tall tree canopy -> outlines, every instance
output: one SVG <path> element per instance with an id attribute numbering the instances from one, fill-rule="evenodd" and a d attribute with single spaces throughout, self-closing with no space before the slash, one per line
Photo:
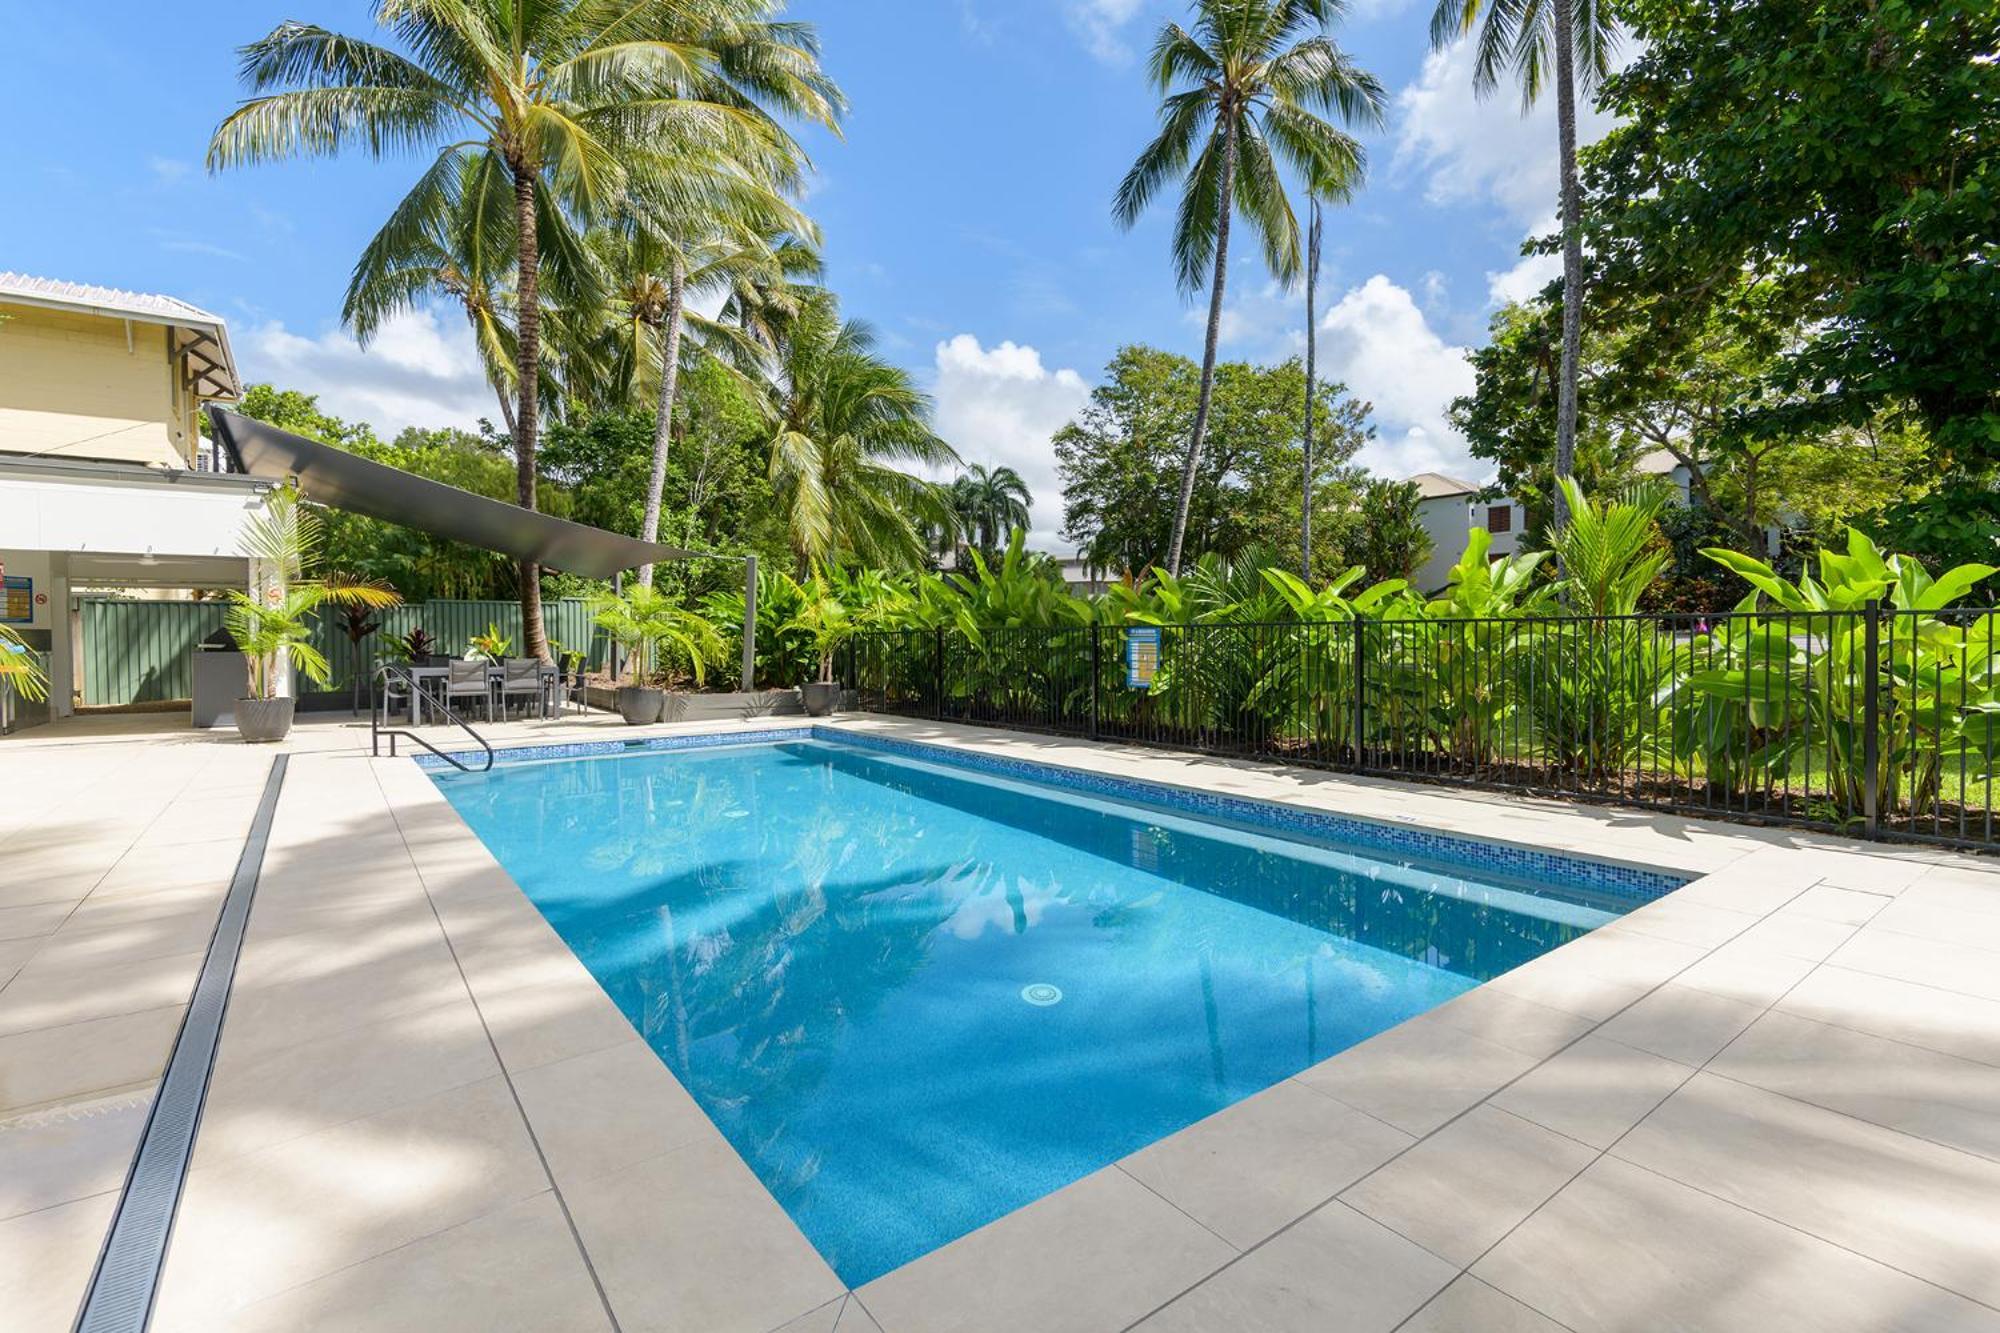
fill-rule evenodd
<path id="1" fill-rule="evenodd" d="M 1885 0 L 1861 6 L 1844 0 L 1633 0 L 1621 10 L 1639 38 L 1639 58 L 1606 82 L 1601 105 L 1622 123 L 1584 157 L 1592 300 L 1613 323 L 1653 329 L 1648 358 L 1661 359 L 1659 344 L 1698 339 L 1733 312 L 1746 274 L 1792 336 L 1764 368 L 1728 428 L 1756 438 L 1917 427 L 1929 438 L 1924 468 L 1939 482 L 1897 518 L 1898 546 L 1989 559 L 2000 532 L 2000 250 L 2000 97 L 1995 97 L 1995 25 L 1989 0 Z"/>
<path id="2" fill-rule="evenodd" d="M 1343 0 L 1195 0 L 1192 32 L 1173 21 L 1162 26 L 1150 58 L 1148 76 L 1161 97 L 1161 130 L 1124 177 L 1115 196 L 1114 215 L 1122 226 L 1132 227 L 1157 195 L 1178 177 L 1183 188 L 1172 245 L 1180 287 L 1189 294 L 1208 284 L 1210 300 L 1197 403 L 1186 444 L 1165 559 L 1169 571 L 1178 572 L 1210 413 L 1233 220 L 1239 211 L 1262 247 L 1270 272 L 1289 284 L 1301 268 L 1298 226 L 1280 174 L 1280 162 L 1329 194 L 1360 179 L 1365 159 L 1361 145 L 1327 118 L 1368 126 L 1379 122 L 1385 98 L 1377 79 L 1354 65 L 1326 31 L 1345 11 Z"/>
<path id="3" fill-rule="evenodd" d="M 1065 507 L 1063 534 L 1103 568 L 1139 574 L 1166 561 L 1188 422 L 1198 407 L 1201 375 L 1194 361 L 1150 347 L 1129 346 L 1119 350 L 1083 412 L 1054 436 Z M 1189 508 L 1187 549 L 1233 557 L 1252 549 L 1290 548 L 1300 527 L 1303 451 L 1299 432 L 1304 367 L 1294 359 L 1272 368 L 1232 362 L 1217 366 L 1212 400 L 1210 443 L 1202 458 Z M 1347 397 L 1343 384 L 1316 385 L 1313 495 L 1317 512 L 1329 514 L 1348 507 L 1357 478 L 1350 461 L 1372 433 L 1366 405 Z M 1316 542 L 1316 561 L 1332 557 L 1334 545 Z"/>

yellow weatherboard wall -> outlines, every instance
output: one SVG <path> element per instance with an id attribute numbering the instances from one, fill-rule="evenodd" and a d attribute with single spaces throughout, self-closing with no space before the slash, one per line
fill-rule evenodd
<path id="1" fill-rule="evenodd" d="M 180 391 L 168 344 L 169 329 L 154 323 L 0 302 L 0 453 L 143 463 L 182 468 L 191 466 L 195 445 L 193 403 Z"/>

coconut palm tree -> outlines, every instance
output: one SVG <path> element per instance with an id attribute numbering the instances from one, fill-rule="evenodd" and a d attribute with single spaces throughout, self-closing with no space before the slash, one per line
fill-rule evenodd
<path id="1" fill-rule="evenodd" d="M 1308 180 L 1358 180 L 1366 158 L 1359 143 L 1324 117 L 1366 126 L 1380 123 L 1385 97 L 1378 80 L 1356 67 L 1326 32 L 1344 10 L 1343 0 L 1194 0 L 1193 32 L 1171 22 L 1163 26 L 1149 59 L 1149 78 L 1162 96 L 1160 132 L 1141 154 L 1117 189 L 1113 214 L 1122 227 L 1132 227 L 1161 190 L 1178 177 L 1184 184 L 1172 245 L 1180 286 L 1190 294 L 1208 282 L 1210 298 L 1198 403 L 1184 462 L 1167 561 L 1168 571 L 1178 573 L 1194 483 L 1211 405 L 1233 218 L 1239 210 L 1259 241 L 1272 274 L 1289 283 L 1301 267 L 1297 221 L 1280 179 L 1278 161 L 1284 161 Z"/>
<path id="2" fill-rule="evenodd" d="M 689 307 L 693 300 L 732 292 L 746 283 L 781 281 L 783 274 L 775 238 L 794 232 L 816 235 L 816 228 L 771 185 L 725 170 L 699 210 L 635 207 L 594 240 L 612 276 L 612 380 L 619 398 L 634 398 L 643 379 L 654 382 L 656 416 L 651 465 L 639 537 L 648 542 L 657 540 L 670 445 L 673 407 L 685 353 L 711 357 L 747 375 L 758 369 L 764 349 L 753 336 L 730 321 L 706 317 Z M 640 585 L 651 586 L 654 567 L 645 564 L 637 573 Z"/>
<path id="3" fill-rule="evenodd" d="M 1323 204 L 1329 202 L 1347 203 L 1361 184 L 1361 174 L 1358 170 L 1350 175 L 1318 178 L 1308 181 L 1309 221 L 1305 271 L 1306 339 L 1302 466 L 1301 578 L 1312 579 L 1312 510 L 1315 481 L 1314 449 L 1317 384 L 1316 300 L 1320 266 L 1323 226 Z"/>
<path id="4" fill-rule="evenodd" d="M 241 50 L 240 74 L 254 95 L 219 124 L 206 155 L 211 170 L 292 157 L 329 157 L 353 146 L 377 157 L 434 150 L 435 156 L 376 238 L 391 253 L 450 207 L 467 161 L 492 157 L 511 187 L 514 209 L 517 496 L 522 505 L 535 506 L 542 353 L 542 244 L 566 235 L 556 214 L 586 222 L 606 215 L 634 192 L 633 168 L 644 174 L 659 162 L 730 159 L 758 165 L 797 154 L 774 112 L 834 124 L 844 103 L 818 64 L 816 39 L 808 26 L 770 20 L 778 0 L 713 0 L 698 5 L 655 0 L 377 0 L 375 18 L 402 50 L 291 20 Z M 547 658 L 537 564 L 520 563 L 526 652 Z M 670 179 L 646 184 L 659 192 L 675 188 Z"/>
<path id="5" fill-rule="evenodd" d="M 876 356 L 873 330 L 859 321 L 841 321 L 834 298 L 822 292 L 808 299 L 781 338 L 775 353 L 775 430 L 769 446 L 769 473 L 786 519 L 799 573 L 848 557 L 885 568 L 919 568 L 925 557 L 924 525 L 956 524 L 945 488 L 899 469 L 898 463 L 940 469 L 960 464 L 958 454 L 930 429 L 930 403 L 905 370 Z"/>
<path id="6" fill-rule="evenodd" d="M 1474 89 L 1483 98 L 1497 91 L 1504 72 L 1511 68 L 1519 81 L 1524 114 L 1540 98 L 1552 66 L 1556 84 L 1563 275 L 1562 335 L 1559 371 L 1554 511 L 1554 532 L 1559 535 L 1569 519 L 1570 501 L 1562 482 L 1573 474 L 1575 452 L 1583 290 L 1579 189 L 1576 164 L 1576 101 L 1579 90 L 1587 92 L 1607 73 L 1617 37 L 1615 18 L 1606 0 L 1439 0 L 1429 28 L 1432 46 L 1440 50 L 1477 28 Z"/>
<path id="7" fill-rule="evenodd" d="M 951 504 L 957 516 L 961 533 L 981 551 L 990 554 L 1000 547 L 1011 532 L 1029 525 L 1032 497 L 1024 481 L 1014 469 L 1003 465 L 990 470 L 982 464 L 973 464 L 951 484 Z"/>
<path id="8" fill-rule="evenodd" d="M 384 229 L 371 242 L 354 268 L 343 304 L 342 318 L 365 348 L 391 316 L 441 299 L 459 307 L 465 315 L 510 438 L 515 434 L 519 344 L 514 320 L 516 243 L 512 188 L 497 157 L 482 155 L 461 160 L 456 179 L 446 182 L 447 206 L 408 230 Z M 560 404 L 562 376 L 556 362 L 583 349 L 579 340 L 565 329 L 563 311 L 592 310 L 601 299 L 591 265 L 577 261 L 582 252 L 566 217 L 557 211 L 543 221 L 548 229 L 540 240 L 542 285 L 553 305 L 541 313 L 544 329 L 539 402 Z"/>

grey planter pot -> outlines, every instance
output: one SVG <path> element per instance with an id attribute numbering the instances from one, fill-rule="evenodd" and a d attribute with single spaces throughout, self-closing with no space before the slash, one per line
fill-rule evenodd
<path id="1" fill-rule="evenodd" d="M 295 698 L 284 697 L 271 699 L 237 699 L 234 708 L 234 717 L 237 729 L 246 743 L 268 743 L 284 740 L 292 726 L 296 702 Z"/>
<path id="2" fill-rule="evenodd" d="M 616 705 L 625 722 L 632 725 L 641 725 L 660 721 L 665 703 L 665 692 L 655 688 L 632 686 L 618 688 L 616 695 Z"/>
<path id="3" fill-rule="evenodd" d="M 838 683 L 826 682 L 810 682 L 800 686 L 802 704 L 807 714 L 816 717 L 828 716 L 836 711 L 840 696 L 840 687 Z"/>

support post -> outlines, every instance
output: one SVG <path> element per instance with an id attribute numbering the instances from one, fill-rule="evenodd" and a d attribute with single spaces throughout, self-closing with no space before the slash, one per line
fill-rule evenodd
<path id="1" fill-rule="evenodd" d="M 1090 629 L 1090 658 L 1091 688 L 1088 725 L 1088 736 L 1093 741 L 1099 739 L 1101 681 L 1102 677 L 1101 626 L 1094 623 Z"/>
<path id="2" fill-rule="evenodd" d="M 1879 704 L 1880 602 L 1870 599 L 1864 609 L 1863 722 L 1864 777 L 1863 810 L 1865 836 L 1871 839 L 1879 837 L 1879 759 L 1880 751 Z"/>
<path id="3" fill-rule="evenodd" d="M 746 694 L 754 689 L 757 603 L 757 557 L 753 554 L 745 557 L 745 606 L 742 636 L 741 688 Z"/>
<path id="4" fill-rule="evenodd" d="M 614 691 L 622 680 L 622 664 L 620 646 L 616 639 L 611 639 L 609 643 L 609 658 L 608 662 L 611 681 Z M 613 574 L 613 596 L 622 598 L 624 571 L 618 571 Z"/>
<path id="5" fill-rule="evenodd" d="M 1353 638 L 1353 657 L 1352 746 L 1355 772 L 1365 771 L 1366 680 L 1365 620 L 1357 614 L 1352 620 Z"/>
<path id="6" fill-rule="evenodd" d="M 943 694 L 945 630 L 941 625 L 935 632 L 933 662 L 933 711 L 935 720 L 942 720 L 944 716 L 944 703 Z"/>

